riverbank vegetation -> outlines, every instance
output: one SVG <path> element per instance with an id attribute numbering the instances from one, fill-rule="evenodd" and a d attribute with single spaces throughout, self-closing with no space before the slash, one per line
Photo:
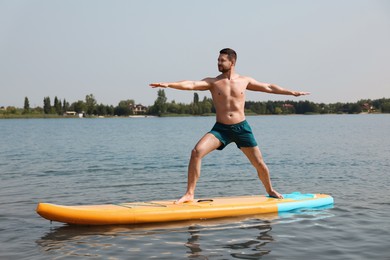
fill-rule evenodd
<path id="1" fill-rule="evenodd" d="M 204 97 L 201 101 L 198 94 L 194 93 L 193 101 L 189 104 L 181 103 L 176 103 L 175 100 L 168 102 L 164 89 L 160 89 L 157 93 L 157 98 L 152 106 L 144 106 L 140 104 L 136 104 L 134 100 L 130 99 L 120 101 L 117 106 L 109 105 L 98 103 L 93 94 L 87 95 L 84 100 L 79 100 L 70 104 L 66 99 L 61 100 L 55 97 L 52 103 L 50 97 L 44 97 L 42 107 L 38 106 L 34 108 L 30 107 L 28 96 L 24 100 L 24 108 L 19 108 L 10 106 L 6 107 L 0 107 L 0 118 L 52 118 L 75 117 L 123 117 L 144 115 L 159 116 L 186 116 L 199 115 L 206 116 L 215 114 L 215 108 L 211 98 Z M 300 114 L 348 114 L 371 113 L 390 113 L 390 98 L 383 98 L 374 100 L 368 99 L 360 100 L 354 103 L 343 103 L 341 102 L 329 104 L 307 101 L 247 101 L 245 105 L 245 110 L 247 114 L 254 115 L 277 115 Z"/>

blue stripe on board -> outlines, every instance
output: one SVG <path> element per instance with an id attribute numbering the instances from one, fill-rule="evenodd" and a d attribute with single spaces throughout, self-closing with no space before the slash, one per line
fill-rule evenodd
<path id="1" fill-rule="evenodd" d="M 287 194 L 283 194 L 283 197 L 286 199 L 292 199 L 297 200 L 308 199 L 315 198 L 315 194 L 303 194 L 299 192 L 292 192 L 294 193 Z"/>
<path id="2" fill-rule="evenodd" d="M 292 199 L 297 200 L 310 199 L 315 198 L 315 194 L 303 194 L 299 192 L 294 192 L 292 193 L 286 194 L 282 194 L 285 199 Z M 271 196 L 267 196 L 267 197 L 272 198 Z"/>
<path id="3" fill-rule="evenodd" d="M 319 207 L 327 205 L 332 204 L 334 203 L 334 199 L 331 197 L 325 197 L 327 198 L 323 198 L 311 200 L 293 202 L 285 203 L 281 203 L 277 204 L 278 210 L 278 212 L 284 212 L 289 211 L 300 208 L 312 208 Z"/>

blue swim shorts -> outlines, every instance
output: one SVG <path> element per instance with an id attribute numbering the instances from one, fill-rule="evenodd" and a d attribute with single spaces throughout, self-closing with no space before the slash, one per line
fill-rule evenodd
<path id="1" fill-rule="evenodd" d="M 209 133 L 213 134 L 217 139 L 219 139 L 222 144 L 217 150 L 221 150 L 225 148 L 230 142 L 235 142 L 238 148 L 245 147 L 254 147 L 258 145 L 255 139 L 250 126 L 246 120 L 239 123 L 231 125 L 228 125 L 216 122 L 212 129 Z"/>

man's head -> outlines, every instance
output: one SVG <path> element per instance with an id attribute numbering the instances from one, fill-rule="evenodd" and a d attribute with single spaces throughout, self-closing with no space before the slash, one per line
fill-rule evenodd
<path id="1" fill-rule="evenodd" d="M 234 50 L 229 48 L 225 48 L 220 51 L 220 54 L 218 58 L 218 70 L 223 73 L 228 72 L 235 64 L 237 59 L 237 55 L 235 51 Z"/>

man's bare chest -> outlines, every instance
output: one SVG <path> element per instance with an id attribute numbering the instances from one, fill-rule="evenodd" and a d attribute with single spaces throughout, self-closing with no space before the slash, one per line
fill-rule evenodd
<path id="1" fill-rule="evenodd" d="M 225 97 L 239 97 L 244 95 L 247 85 L 245 82 L 241 81 L 223 80 L 224 81 L 220 81 L 215 84 L 214 85 L 212 89 L 212 93 L 214 96 Z"/>

